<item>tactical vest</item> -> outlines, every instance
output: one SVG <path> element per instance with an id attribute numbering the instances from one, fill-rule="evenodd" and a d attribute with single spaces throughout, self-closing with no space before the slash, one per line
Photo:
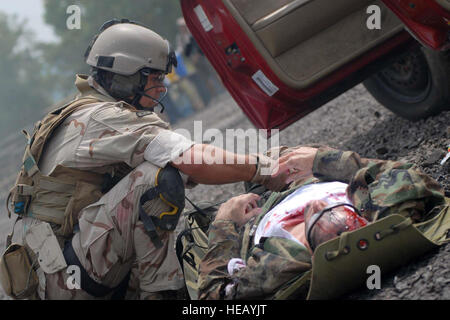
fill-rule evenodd
<path id="1" fill-rule="evenodd" d="M 11 216 L 10 207 L 19 215 L 18 219 L 25 216 L 34 218 L 51 223 L 56 236 L 63 239 L 72 235 L 74 225 L 78 222 L 78 215 L 81 209 L 99 200 L 105 190 L 105 180 L 113 176 L 115 181 L 119 180 L 131 171 L 130 167 L 124 163 L 106 166 L 99 168 L 99 172 L 107 172 L 109 175 L 66 167 L 59 165 L 48 175 L 43 175 L 39 169 L 38 164 L 45 146 L 55 129 L 69 116 L 75 111 L 88 104 L 99 102 L 116 101 L 110 97 L 101 94 L 89 86 L 85 76 L 78 76 L 75 83 L 80 93 L 75 99 L 68 103 L 58 107 L 36 123 L 32 136 L 23 130 L 27 138 L 27 144 L 23 158 L 23 164 L 18 174 L 15 184 L 10 191 L 6 203 L 9 217 Z M 6 239 L 10 245 L 12 234 Z"/>

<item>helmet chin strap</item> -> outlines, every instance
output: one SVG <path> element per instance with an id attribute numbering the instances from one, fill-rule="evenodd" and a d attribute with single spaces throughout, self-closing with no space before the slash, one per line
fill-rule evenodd
<path id="1" fill-rule="evenodd" d="M 155 107 L 159 104 L 162 108 L 160 112 L 162 114 L 165 109 L 165 107 L 162 101 L 167 94 L 168 90 L 166 86 L 154 86 L 144 90 L 140 90 L 137 92 L 135 97 L 131 103 L 134 106 L 138 109 L 142 110 L 146 109 L 150 109 L 153 111 Z M 146 92 L 155 88 L 161 88 L 161 87 L 165 88 L 165 91 L 163 95 L 158 99 L 155 98 L 147 94 Z M 144 96 L 156 102 L 156 105 L 150 108 L 146 108 L 141 105 L 140 101 L 143 96 Z"/>

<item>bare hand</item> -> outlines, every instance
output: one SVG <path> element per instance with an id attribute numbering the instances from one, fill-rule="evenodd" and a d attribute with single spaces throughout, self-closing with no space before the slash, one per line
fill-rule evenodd
<path id="1" fill-rule="evenodd" d="M 301 147 L 279 158 L 279 164 L 277 168 L 272 173 L 272 177 L 275 177 L 281 174 L 287 175 L 285 182 L 287 184 L 299 179 L 312 175 L 312 170 L 314 159 L 317 153 L 318 149 L 309 147 Z"/>
<path id="2" fill-rule="evenodd" d="M 255 194 L 250 193 L 237 196 L 230 199 L 226 202 L 221 205 L 216 216 L 216 220 L 230 220 L 234 222 L 239 226 L 243 225 L 253 217 L 261 213 L 261 208 L 259 208 L 256 201 L 261 197 Z"/>

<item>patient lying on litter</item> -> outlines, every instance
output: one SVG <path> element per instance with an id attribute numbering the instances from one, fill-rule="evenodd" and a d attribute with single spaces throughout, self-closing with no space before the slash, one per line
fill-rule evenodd
<path id="1" fill-rule="evenodd" d="M 266 205 L 264 213 L 258 206 L 259 195 L 250 193 L 232 198 L 222 205 L 210 226 L 208 234 L 208 249 L 200 265 L 198 282 L 200 299 L 262 299 L 270 297 L 282 286 L 310 270 L 314 261 L 314 252 L 319 245 L 339 236 L 344 232 L 350 232 L 393 213 L 399 214 L 417 223 L 428 217 L 432 209 L 445 203 L 444 191 L 437 181 L 419 171 L 410 164 L 394 161 L 363 158 L 351 151 L 341 151 L 325 147 L 314 148 L 306 147 L 289 148 L 280 159 L 278 168 L 274 175 L 284 172 L 290 173 L 286 179 L 287 189 L 293 191 L 286 196 L 281 193 L 274 196 L 279 197 L 269 209 Z M 307 291 L 307 285 L 297 293 L 300 298 L 305 298 Z"/>

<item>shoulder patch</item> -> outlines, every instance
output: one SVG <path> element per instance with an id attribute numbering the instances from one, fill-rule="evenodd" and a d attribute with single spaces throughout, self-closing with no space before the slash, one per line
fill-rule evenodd
<path id="1" fill-rule="evenodd" d="M 142 111 L 136 112 L 137 117 L 143 117 L 147 115 L 153 114 L 153 112 L 152 111 L 144 110 L 146 111 Z"/>

